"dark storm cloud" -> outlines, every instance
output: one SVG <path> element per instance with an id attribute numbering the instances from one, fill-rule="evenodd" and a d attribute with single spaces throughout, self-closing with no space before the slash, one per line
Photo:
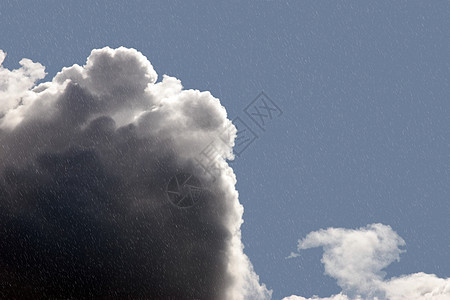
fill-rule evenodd
<path id="1" fill-rule="evenodd" d="M 218 150 L 221 156 L 216 158 L 223 171 L 213 183 L 194 164 L 195 157 L 206 144 L 231 125 L 220 102 L 209 93 L 183 89 L 179 80 L 166 75 L 158 84 L 156 73 L 148 60 L 136 50 L 121 48 L 116 49 L 104 48 L 92 52 L 85 66 L 66 67 L 51 81 L 34 86 L 34 82 L 45 75 L 43 66 L 23 59 L 21 69 L 10 71 L 0 67 L 0 298 L 67 298 L 96 297 L 235 299 L 261 299 L 270 297 L 270 292 L 258 283 L 258 278 L 244 253 L 240 237 L 243 210 L 234 187 L 236 178 L 224 160 L 231 157 L 234 136 Z M 167 200 L 166 187 L 171 178 L 180 173 L 192 173 L 204 183 L 205 188 L 198 202 L 188 209 L 178 208 Z M 0 51 L 0 62 L 4 60 L 5 54 Z"/>

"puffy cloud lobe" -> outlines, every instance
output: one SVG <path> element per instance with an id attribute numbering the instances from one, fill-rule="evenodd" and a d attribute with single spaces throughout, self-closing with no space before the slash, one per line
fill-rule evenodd
<path id="1" fill-rule="evenodd" d="M 355 230 L 340 228 L 330 228 L 310 233 L 303 239 L 298 242 L 298 251 L 315 247 L 323 247 L 324 253 L 322 260 L 325 268 L 325 273 L 336 279 L 338 284 L 342 289 L 342 293 L 325 298 L 314 297 L 309 299 L 331 299 L 335 300 L 358 299 L 386 299 L 395 300 L 408 299 L 412 300 L 427 299 L 434 299 L 439 300 L 450 299 L 450 278 L 445 279 L 439 278 L 433 274 L 417 273 L 400 277 L 395 277 L 388 280 L 384 278 L 386 274 L 382 270 L 394 261 L 398 261 L 402 252 L 401 246 L 405 245 L 404 240 L 389 226 L 381 224 L 372 224 Z M 308 299 L 298 296 L 291 296 L 283 299 L 290 300 L 304 300 Z M 299 253 L 292 253 L 290 257 L 297 257 Z"/>
<path id="2" fill-rule="evenodd" d="M 208 92 L 184 90 L 179 79 L 167 76 L 157 83 L 157 75 L 149 61 L 138 50 L 122 48 L 114 49 L 107 48 L 92 51 L 85 66 L 76 65 L 62 70 L 52 81 L 34 85 L 46 75 L 42 66 L 29 60 L 21 60 L 21 69 L 10 71 L 1 66 L 0 73 L 0 236 L 0 298 L 69 298 L 98 297 L 234 299 L 268 299 L 271 293 L 260 282 L 243 250 L 240 233 L 243 209 L 238 200 L 233 171 L 224 160 L 230 158 L 236 132 L 219 101 Z M 168 201 L 165 189 L 170 177 L 183 172 L 194 174 L 208 187 L 198 203 L 189 209 L 179 209 Z M 204 147 L 226 129 L 234 133 L 217 148 L 220 154 L 216 159 L 222 170 L 213 182 L 193 161 Z M 0 51 L 0 61 L 4 59 L 5 53 Z"/>
<path id="3" fill-rule="evenodd" d="M 36 81 L 46 77 L 45 69 L 40 63 L 34 63 L 28 59 L 23 59 L 18 63 L 22 66 L 18 69 L 10 71 L 2 66 L 2 64 L 7 54 L 0 49 L 0 117 L 4 115 L 8 110 L 18 105 L 22 97 L 24 97 L 35 84 Z"/>

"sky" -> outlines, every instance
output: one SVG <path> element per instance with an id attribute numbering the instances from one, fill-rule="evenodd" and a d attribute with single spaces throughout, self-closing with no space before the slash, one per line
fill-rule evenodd
<path id="1" fill-rule="evenodd" d="M 108 80 L 97 80 L 86 63 L 93 49 L 125 47 L 137 49 L 151 64 L 151 69 L 143 58 L 132 51 L 121 68 L 133 72 L 113 78 L 126 83 L 121 87 L 139 90 L 140 76 L 133 79 L 135 67 L 145 66 L 143 85 L 153 82 L 153 71 L 158 74 L 157 83 L 162 82 L 164 73 L 170 76 L 165 85 L 149 92 L 158 100 L 165 93 L 181 93 L 173 78 L 179 79 L 184 88 L 211 92 L 200 95 L 186 91 L 188 100 L 206 107 L 204 113 L 213 111 L 217 119 L 192 118 L 195 122 L 205 122 L 216 130 L 232 119 L 238 130 L 245 128 L 256 138 L 229 163 L 235 174 L 238 199 L 229 185 L 232 179 L 223 178 L 217 183 L 228 196 L 218 195 L 214 199 L 232 199 L 233 206 L 220 207 L 225 216 L 236 216 L 236 220 L 223 227 L 228 230 L 240 222 L 238 200 L 243 207 L 242 243 L 245 248 L 235 259 L 246 265 L 247 278 L 235 282 L 252 282 L 254 288 L 267 296 L 263 283 L 276 299 L 296 295 L 303 297 L 340 295 L 346 297 L 388 295 L 393 298 L 403 296 L 392 294 L 407 282 L 430 282 L 431 289 L 450 294 L 450 208 L 448 204 L 450 192 L 450 104 L 448 100 L 450 73 L 449 53 L 450 3 L 446 1 L 287 1 L 266 1 L 215 3 L 204 1 L 172 1 L 153 3 L 145 1 L 121 2 L 3 1 L 0 5 L 0 48 L 7 54 L 2 66 L 10 70 L 20 68 L 19 61 L 24 57 L 45 66 L 46 78 L 39 72 L 32 75 L 38 83 L 52 80 L 63 67 L 83 66 L 87 81 L 72 73 L 60 76 L 54 88 L 70 100 L 70 90 L 62 91 L 64 79 L 79 80 L 81 88 L 99 96 L 120 94 Z M 191 127 L 171 127 L 157 118 L 155 122 L 175 138 L 176 129 L 183 133 L 171 149 L 178 162 L 185 156 L 180 149 L 192 147 L 188 137 L 193 132 Z M 111 117 L 119 127 L 128 121 L 127 110 L 115 102 L 97 110 Z M 262 126 L 253 109 L 262 96 L 275 110 L 260 109 L 266 114 L 274 113 Z M 364 266 L 350 278 L 335 270 L 356 266 Z M 17 146 L 2 134 L 2 145 L 13 155 Z M 233 249 L 215 239 L 210 251 Z M 24 131 L 30 149 L 41 143 Z M 192 117 L 197 114 L 174 104 L 174 109 Z M 365 254 L 356 263 L 350 259 L 359 253 Z M 138 109 L 146 110 L 142 103 L 133 98 Z M 127 59 L 135 58 L 139 63 L 129 65 Z M 75 159 L 77 151 L 64 154 Z M 336 251 L 342 251 L 349 255 L 335 256 Z M 225 224 L 219 217 L 213 224 Z M 368 256 L 373 263 L 362 263 Z M 362 277 L 367 286 L 359 286 Z M 242 287 L 232 291 L 243 293 Z"/>

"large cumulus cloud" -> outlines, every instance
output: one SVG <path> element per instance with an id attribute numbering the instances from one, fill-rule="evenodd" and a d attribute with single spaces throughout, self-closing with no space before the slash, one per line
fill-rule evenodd
<path id="1" fill-rule="evenodd" d="M 45 76 L 44 66 L 27 59 L 22 60 L 18 70 L 8 70 L 0 65 L 0 298 L 69 298 L 73 297 L 138 298 L 262 299 L 270 297 L 270 292 L 260 282 L 243 250 L 240 234 L 243 209 L 238 200 L 233 172 L 224 159 L 232 158 L 235 130 L 219 101 L 208 92 L 184 90 L 178 79 L 166 75 L 157 83 L 157 75 L 149 61 L 138 50 L 122 48 L 113 49 L 107 48 L 92 51 L 84 66 L 75 65 L 64 69 L 49 82 L 35 83 Z M 165 189 L 170 179 L 178 173 L 192 173 L 201 180 L 205 188 L 202 198 L 190 209 L 178 208 L 168 201 Z M 217 149 L 216 163 L 222 170 L 213 181 L 194 162 L 200 151 L 226 129 L 233 133 Z M 0 64 L 6 55 L 0 50 Z"/>
<path id="2" fill-rule="evenodd" d="M 309 248 L 318 247 L 323 247 L 324 253 L 321 261 L 324 265 L 326 274 L 336 279 L 338 284 L 342 289 L 342 293 L 325 298 L 314 297 L 308 299 L 337 300 L 362 299 L 419 300 L 427 299 L 438 300 L 450 300 L 450 278 L 442 279 L 433 274 L 417 273 L 389 279 L 385 279 L 386 273 L 382 270 L 393 262 L 399 260 L 405 241 L 389 226 L 381 224 L 372 224 L 358 229 L 330 228 L 312 232 L 298 242 L 298 250 L 302 251 Z M 293 295 L 284 300 L 308 300 L 303 297 Z M 297 257 L 300 253 L 292 253 L 290 258 Z"/>

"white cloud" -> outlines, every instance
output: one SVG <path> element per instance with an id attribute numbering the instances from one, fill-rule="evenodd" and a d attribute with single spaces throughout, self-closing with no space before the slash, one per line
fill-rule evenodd
<path id="1" fill-rule="evenodd" d="M 389 299 L 393 300 L 408 299 L 412 300 L 427 299 L 450 299 L 450 278 L 442 279 L 432 274 L 418 273 L 385 280 L 386 274 L 382 270 L 394 261 L 398 261 L 402 252 L 401 246 L 405 245 L 404 240 L 389 226 L 381 224 L 372 224 L 358 229 L 330 228 L 309 233 L 304 239 L 298 241 L 298 251 L 315 247 L 323 247 L 324 253 L 321 261 L 324 265 L 326 274 L 336 279 L 338 284 L 343 289 L 340 294 L 324 298 L 313 297 L 308 299 Z M 299 296 L 286 297 L 285 300 L 307 299 Z M 297 257 L 300 253 L 291 253 L 290 258 Z"/>
<path id="2" fill-rule="evenodd" d="M 30 93 L 30 89 L 35 85 L 36 81 L 44 78 L 46 74 L 45 69 L 41 64 L 32 62 L 30 59 L 23 59 L 18 63 L 22 66 L 18 69 L 10 71 L 1 65 L 6 57 L 6 53 L 0 50 L 0 116 L 4 115 L 9 109 L 16 107 L 23 97 Z"/>
<path id="3" fill-rule="evenodd" d="M 435 274 L 417 273 L 394 278 L 383 283 L 382 288 L 386 291 L 386 295 L 393 300 L 411 299 L 413 300 L 417 299 L 450 300 L 450 278 L 445 279 L 437 277 Z"/>
<path id="4" fill-rule="evenodd" d="M 334 295 L 329 297 L 321 298 L 317 296 L 313 296 L 312 298 L 306 298 L 299 296 L 294 295 L 289 297 L 286 297 L 282 300 L 350 300 L 350 299 L 347 295 L 343 295 L 341 292 L 340 294 Z M 362 298 L 360 298 L 357 297 L 353 300 L 358 300 Z"/>

